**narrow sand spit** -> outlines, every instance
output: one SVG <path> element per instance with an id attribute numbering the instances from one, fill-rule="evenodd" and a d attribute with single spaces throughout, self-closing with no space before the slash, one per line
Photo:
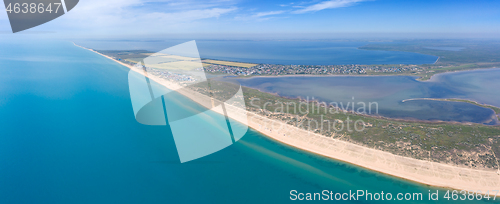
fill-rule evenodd
<path id="1" fill-rule="evenodd" d="M 230 117 L 242 123 L 248 123 L 248 126 L 277 141 L 306 151 L 349 163 L 379 172 L 428 185 L 461 190 L 470 190 L 476 192 L 480 190 L 482 194 L 488 193 L 494 196 L 500 189 L 500 172 L 472 169 L 433 162 L 425 161 L 396 155 L 386 152 L 335 139 L 307 131 L 279 121 L 267 118 L 226 103 L 226 109 Z M 155 76 L 149 75 L 147 77 L 168 88 L 177 91 L 192 100 L 203 105 L 203 101 L 211 100 L 208 96 L 186 89 L 178 89 L 183 86 Z M 126 64 L 110 57 L 101 54 L 91 49 L 81 47 L 110 59 L 139 73 L 145 75 L 143 70 Z M 219 113 L 224 114 L 219 110 L 214 110 Z"/>

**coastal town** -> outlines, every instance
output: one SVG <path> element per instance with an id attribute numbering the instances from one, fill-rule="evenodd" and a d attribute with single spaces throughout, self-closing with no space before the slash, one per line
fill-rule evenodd
<path id="1" fill-rule="evenodd" d="M 499 67 L 500 63 L 495 61 L 478 63 L 443 63 L 443 62 L 431 64 L 379 64 L 369 65 L 355 64 L 333 65 L 308 65 L 262 64 L 209 59 L 201 59 L 202 66 L 198 69 L 204 69 L 205 73 L 216 75 L 226 75 L 242 77 L 263 76 L 279 76 L 302 75 L 397 75 L 416 76 L 417 80 L 424 81 L 428 80 L 434 75 L 441 73 L 486 68 Z M 93 50 L 108 56 L 116 60 L 129 65 L 134 65 L 154 53 L 145 50 Z M 183 76 L 175 76 L 165 73 L 165 75 L 176 78 L 175 81 L 192 80 Z"/>
<path id="2" fill-rule="evenodd" d="M 339 65 L 289 65 L 267 64 L 261 64 L 251 67 L 237 67 L 225 65 L 209 64 L 211 65 L 205 66 L 205 70 L 210 73 L 225 74 L 229 75 L 244 76 L 274 75 L 346 75 L 355 74 L 380 73 L 392 73 L 415 72 L 423 71 L 423 68 L 416 65 Z"/>
<path id="3" fill-rule="evenodd" d="M 362 65 L 358 64 L 342 65 L 292 65 L 270 64 L 257 64 L 207 59 L 202 59 L 201 62 L 206 73 L 236 76 L 268 76 L 291 75 L 369 75 L 392 74 L 411 74 L 418 75 L 426 72 L 430 73 L 434 71 L 428 69 L 436 68 L 436 66 L 426 65 L 409 65 L 405 64 L 389 65 Z M 116 60 L 132 66 L 136 64 L 142 59 L 152 54 L 144 50 L 130 51 L 104 51 L 96 50 L 96 51 L 111 57 Z M 193 80 L 184 76 L 172 76 L 168 72 L 164 72 L 166 76 L 175 77 L 177 81 L 184 79 L 189 80 Z"/>

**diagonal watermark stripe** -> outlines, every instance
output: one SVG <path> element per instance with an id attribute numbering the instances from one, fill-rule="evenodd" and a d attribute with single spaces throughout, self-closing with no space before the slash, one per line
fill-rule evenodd
<path id="1" fill-rule="evenodd" d="M 190 41 L 152 54 L 135 65 L 129 72 L 129 87 L 134 114 L 138 122 L 147 125 L 169 125 L 172 132 L 181 163 L 200 158 L 223 149 L 241 139 L 248 129 L 247 116 L 241 85 L 232 83 L 221 83 L 208 79 L 202 65 L 195 41 Z M 187 102 L 186 97 L 192 100 Z"/>

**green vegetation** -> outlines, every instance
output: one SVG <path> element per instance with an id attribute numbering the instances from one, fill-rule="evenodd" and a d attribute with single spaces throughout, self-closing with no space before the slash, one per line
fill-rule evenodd
<path id="1" fill-rule="evenodd" d="M 299 99 L 290 99 L 248 88 L 243 88 L 247 110 L 323 135 L 400 155 L 420 159 L 478 168 L 496 169 L 500 168 L 496 155 L 500 155 L 500 126 L 491 126 L 476 124 L 469 124 L 442 122 L 431 122 L 400 120 L 390 119 L 340 110 L 315 101 L 306 102 Z M 430 50 L 420 47 L 420 51 L 424 54 L 438 53 L 441 58 L 438 64 L 432 65 L 377 65 L 363 66 L 359 65 L 343 66 L 344 65 L 325 67 L 303 66 L 259 65 L 251 68 L 258 67 L 260 74 L 272 73 L 274 69 L 293 74 L 300 74 L 302 69 L 308 70 L 310 74 L 327 74 L 331 72 L 353 75 L 359 74 L 366 75 L 408 75 L 421 77 L 420 80 L 427 80 L 434 74 L 446 72 L 483 68 L 498 67 L 500 63 L 494 56 L 488 55 L 483 58 L 466 57 L 455 54 L 463 51 L 440 51 Z M 134 51 L 97 51 L 128 63 L 133 63 L 152 54 L 143 50 Z M 230 98 L 237 88 L 225 82 L 211 80 L 211 86 L 218 99 L 224 101 Z M 418 52 L 417 48 L 404 50 L 404 46 L 381 47 L 382 43 L 374 46 L 367 45 L 363 49 L 380 49 Z M 492 109 L 499 115 L 500 108 L 460 99 L 445 99 L 449 101 L 465 102 Z M 206 84 L 203 85 L 189 87 L 199 92 L 209 95 Z M 229 69 L 233 73 L 249 73 L 247 68 L 242 67 L 237 68 L 230 66 Z M 355 127 L 362 128 L 362 131 L 355 131 Z M 220 67 L 220 69 L 228 70 L 228 67 Z M 301 102 L 307 105 L 298 106 Z M 481 63 L 475 60 L 483 60 Z M 289 70 L 297 71 L 293 73 Z"/>
<path id="2" fill-rule="evenodd" d="M 475 63 L 473 64 L 450 65 L 446 66 L 429 65 L 427 69 L 420 73 L 412 74 L 419 77 L 421 77 L 417 80 L 424 81 L 429 80 L 432 76 L 441 73 L 459 71 L 463 71 L 476 69 L 487 68 L 493 68 L 500 67 L 500 63 Z"/>
<path id="3" fill-rule="evenodd" d="M 371 116 L 349 111 L 344 111 L 317 101 L 308 101 L 298 99 L 286 98 L 244 87 L 243 91 L 247 110 L 301 128 L 330 137 L 389 152 L 399 155 L 413 158 L 476 168 L 496 169 L 500 168 L 496 155 L 500 155 L 500 126 L 490 126 L 470 123 L 432 122 L 400 120 Z M 226 100 L 232 95 L 222 93 L 234 93 L 238 88 L 228 83 L 211 80 L 211 86 L 217 94 L 216 98 L 220 100 Z M 196 91 L 207 94 L 207 90 L 203 88 L 191 87 Z"/>
<path id="4" fill-rule="evenodd" d="M 135 59 L 136 61 L 148 57 L 151 53 L 151 52 L 144 50 L 94 50 L 96 51 L 103 54 L 111 57 L 114 58 L 123 59 L 121 60 L 130 59 Z"/>
<path id="5" fill-rule="evenodd" d="M 235 67 L 241 67 L 248 68 L 256 66 L 258 64 L 249 63 L 235 62 L 227 61 L 217 60 L 205 59 L 201 61 L 205 64 L 223 65 Z"/>
<path id="6" fill-rule="evenodd" d="M 422 70 L 410 72 L 394 73 L 390 73 L 388 74 L 411 75 L 420 77 L 419 80 L 424 81 L 430 79 L 433 75 L 446 72 L 470 70 L 484 68 L 493 68 L 500 67 L 500 41 L 496 40 L 412 40 L 407 41 L 396 41 L 388 43 L 383 43 L 369 44 L 361 47 L 358 49 L 396 51 L 411 52 L 439 56 L 437 63 L 428 65 L 421 65 Z M 368 72 L 366 74 L 374 74 Z"/>
<path id="7" fill-rule="evenodd" d="M 284 121 L 292 125 L 300 124 L 303 128 L 323 135 L 390 152 L 399 155 L 420 159 L 466 166 L 471 167 L 495 169 L 499 168 L 496 155 L 500 155 L 500 127 L 475 124 L 463 124 L 442 122 L 438 123 L 394 120 L 359 114 L 351 112 L 336 111 L 330 107 L 326 107 L 317 102 L 308 102 L 309 113 L 301 115 L 300 110 L 305 111 L 305 106 L 300 109 L 287 108 L 281 109 L 281 104 L 299 103 L 300 99 L 289 99 L 248 88 L 244 88 L 244 92 L 247 108 L 252 111 L 265 115 L 271 118 Z M 364 131 L 354 131 L 354 121 L 363 121 L 365 126 Z M 351 131 L 347 130 L 347 120 L 351 121 Z M 331 126 L 337 120 L 336 129 L 326 127 Z M 358 129 L 363 126 L 358 122 Z M 343 130 L 339 131 L 342 126 L 345 126 Z M 255 104 L 262 109 L 256 108 Z"/>
<path id="8" fill-rule="evenodd" d="M 236 75 L 241 77 L 260 76 L 297 75 L 297 74 L 316 75 L 396 75 L 415 76 L 422 81 L 429 80 L 433 75 L 446 72 L 470 70 L 475 69 L 500 67 L 500 41 L 448 40 L 416 40 L 412 41 L 400 41 L 388 43 L 367 44 L 359 49 L 377 50 L 404 51 L 439 56 L 439 61 L 435 64 L 419 65 L 405 65 L 401 64 L 389 65 L 289 65 L 257 64 L 205 59 L 202 60 L 203 66 L 208 73 L 219 74 Z M 112 51 L 97 50 L 99 52 L 129 64 L 134 64 L 154 53 L 144 50 L 134 50 Z M 194 65 L 183 62 L 177 65 L 174 59 L 169 65 L 172 67 L 183 67 L 192 68 Z M 436 50 L 436 48 L 454 48 L 451 50 Z"/>

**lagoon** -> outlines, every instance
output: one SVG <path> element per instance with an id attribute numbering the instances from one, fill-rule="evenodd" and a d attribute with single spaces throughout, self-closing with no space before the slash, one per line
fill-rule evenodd
<path id="1" fill-rule="evenodd" d="M 285 41 L 259 40 L 211 40 L 201 39 L 196 41 L 201 57 L 204 58 L 233 61 L 255 63 L 309 65 L 332 65 L 355 64 L 434 64 L 439 57 L 415 53 L 390 51 L 366 50 L 359 49 L 357 48 L 373 42 L 353 42 L 331 41 Z M 181 43 L 189 41 L 194 39 L 187 40 L 153 40 L 149 41 L 139 40 L 82 40 L 76 41 L 77 44 L 94 49 L 111 50 L 121 50 L 142 49 L 156 52 Z"/>
<path id="2" fill-rule="evenodd" d="M 445 121 L 470 122 L 492 125 L 499 124 L 493 110 L 466 103 L 423 100 L 415 100 L 403 102 L 402 100 L 418 98 L 437 98 L 441 99 L 452 98 L 466 99 L 496 106 L 500 106 L 500 90 L 495 87 L 500 87 L 500 82 L 497 78 L 500 74 L 500 69 L 490 69 L 441 74 L 433 77 L 431 81 L 421 82 L 410 76 L 289 76 L 241 78 L 237 79 L 242 85 L 287 97 L 322 101 L 329 103 L 334 102 L 340 104 L 359 104 L 378 103 L 378 113 L 373 110 L 371 114 L 392 118 L 416 120 Z M 361 106 L 355 106 L 355 111 Z"/>

